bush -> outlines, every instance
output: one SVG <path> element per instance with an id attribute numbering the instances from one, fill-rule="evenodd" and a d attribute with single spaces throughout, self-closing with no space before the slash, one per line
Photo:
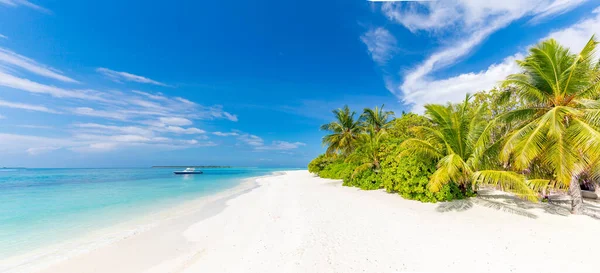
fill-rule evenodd
<path id="1" fill-rule="evenodd" d="M 320 178 L 339 179 L 345 179 L 350 177 L 355 169 L 356 165 L 344 162 L 344 159 L 337 159 L 330 164 L 325 167 L 319 174 Z"/>
<path id="2" fill-rule="evenodd" d="M 389 192 L 395 192 L 399 194 L 404 198 L 424 202 L 428 202 L 449 201 L 457 199 L 461 199 L 465 197 L 457 185 L 453 183 L 445 184 L 440 191 L 435 193 L 430 191 L 427 187 L 431 174 L 435 171 L 435 166 L 434 162 L 427 162 L 414 156 L 403 156 L 405 157 L 389 156 L 384 162 L 384 167 L 382 177 L 382 186 Z"/>
<path id="3" fill-rule="evenodd" d="M 354 176 L 350 175 L 351 176 L 345 178 L 343 185 L 346 186 L 358 187 L 364 190 L 375 190 L 381 188 L 382 182 L 381 172 L 377 173 L 370 169 L 355 174 Z"/>
<path id="4" fill-rule="evenodd" d="M 324 154 L 320 155 L 311 161 L 308 165 L 308 171 L 311 173 L 317 174 L 317 175 L 324 169 L 333 162 L 334 162 L 334 159 Z"/>

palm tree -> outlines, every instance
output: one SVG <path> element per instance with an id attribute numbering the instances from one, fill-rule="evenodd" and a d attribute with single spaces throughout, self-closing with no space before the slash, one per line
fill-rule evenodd
<path id="1" fill-rule="evenodd" d="M 391 126 L 393 121 L 394 113 L 393 111 L 383 111 L 384 105 L 380 106 L 382 107 L 377 107 L 377 106 L 373 109 L 368 108 L 364 108 L 364 111 L 360 118 L 363 125 L 366 129 L 368 126 L 372 126 L 374 128 L 375 132 L 379 132 L 381 130 L 385 130 Z"/>
<path id="2" fill-rule="evenodd" d="M 600 63 L 595 63 L 594 54 L 597 42 L 593 36 L 579 54 L 573 54 L 552 39 L 545 41 L 530 49 L 529 56 L 518 63 L 524 72 L 511 75 L 503 82 L 503 86 L 513 86 L 513 94 L 523 99 L 523 107 L 501 115 L 499 119 L 522 122 L 520 126 L 506 138 L 500 158 L 517 171 L 527 172 L 534 162 L 540 162 L 553 171 L 553 186 L 560 188 L 568 188 L 572 201 L 572 213 L 578 214 L 582 213 L 582 200 L 580 188 L 580 177 L 592 162 L 597 162 L 600 155 L 600 103 L 599 99 L 600 83 Z"/>
<path id="3" fill-rule="evenodd" d="M 362 129 L 358 120 L 353 119 L 356 113 L 350 110 L 347 105 L 342 108 L 337 109 L 333 111 L 336 121 L 322 125 L 321 129 L 332 133 L 323 137 L 322 144 L 328 146 L 326 153 L 328 155 L 333 155 L 338 154 L 347 155 L 351 153 L 355 148 L 356 141 Z"/>
<path id="4" fill-rule="evenodd" d="M 379 172 L 381 168 L 380 164 L 381 160 L 381 156 L 380 149 L 388 134 L 384 131 L 376 131 L 372 125 L 366 132 L 361 134 L 357 140 L 357 147 L 355 151 L 347 157 L 346 162 L 358 163 L 360 165 L 354 169 L 353 176 L 360 172 L 370 169 L 375 172 Z"/>
<path id="5" fill-rule="evenodd" d="M 521 197 L 531 200 L 537 200 L 537 195 L 529 186 L 530 184 L 537 185 L 540 181 L 527 181 L 523 175 L 509 171 L 505 171 L 491 163 L 496 146 L 487 144 L 490 135 L 484 133 L 487 123 L 483 118 L 484 104 L 476 108 L 469 101 L 471 97 L 467 94 L 464 103 L 443 105 L 430 104 L 425 106 L 425 115 L 434 126 L 418 126 L 413 128 L 418 138 L 411 138 L 404 141 L 401 145 L 402 151 L 399 156 L 411 154 L 437 162 L 437 170 L 431 175 L 428 187 L 432 192 L 437 192 L 445 185 L 452 182 L 457 184 L 463 192 L 480 184 L 500 185 L 503 189 L 511 191 Z"/>

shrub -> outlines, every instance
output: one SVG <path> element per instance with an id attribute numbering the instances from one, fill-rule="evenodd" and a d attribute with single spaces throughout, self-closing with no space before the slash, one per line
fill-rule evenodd
<path id="1" fill-rule="evenodd" d="M 370 169 L 354 174 L 354 176 L 350 175 L 351 176 L 345 178 L 343 185 L 346 186 L 358 187 L 364 190 L 375 190 L 381 188 L 382 182 L 381 172 L 377 173 Z"/>
<path id="2" fill-rule="evenodd" d="M 336 179 L 345 179 L 351 176 L 356 166 L 355 164 L 351 164 L 347 163 L 342 159 L 337 159 L 328 165 L 320 172 L 319 171 L 319 176 L 323 178 Z"/>
<path id="3" fill-rule="evenodd" d="M 318 174 L 329 165 L 334 161 L 334 159 L 324 154 L 320 155 L 311 161 L 308 165 L 308 171 L 311 173 Z"/>
<path id="4" fill-rule="evenodd" d="M 442 187 L 440 191 L 435 193 L 430 191 L 427 187 L 431 174 L 435 171 L 435 166 L 434 162 L 427 162 L 415 156 L 403 156 L 405 157 L 389 156 L 384 162 L 384 170 L 382 176 L 382 186 L 389 192 L 395 192 L 399 194 L 404 198 L 424 202 L 428 202 L 449 201 L 457 199 L 461 199 L 465 197 L 456 184 L 450 183 Z"/>

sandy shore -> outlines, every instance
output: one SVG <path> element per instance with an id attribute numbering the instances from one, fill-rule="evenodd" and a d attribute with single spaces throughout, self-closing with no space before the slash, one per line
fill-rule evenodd
<path id="1" fill-rule="evenodd" d="M 438 204 L 423 204 L 380 191 L 363 191 L 353 188 L 342 187 L 340 182 L 317 178 L 305 171 L 289 171 L 285 175 L 262 178 L 211 198 L 189 203 L 182 209 L 148 228 L 106 245 L 67 258 L 38 272 L 300 272 L 569 272 L 596 272 L 595 251 L 600 242 L 597 232 L 600 228 L 600 221 L 587 216 L 566 215 L 559 209 L 495 199 Z"/>

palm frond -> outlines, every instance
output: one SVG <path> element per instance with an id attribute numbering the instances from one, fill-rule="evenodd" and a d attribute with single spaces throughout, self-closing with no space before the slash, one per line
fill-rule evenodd
<path id="1" fill-rule="evenodd" d="M 442 187 L 450 182 L 455 182 L 459 184 L 463 184 L 469 179 L 472 172 L 471 168 L 469 167 L 461 157 L 456 154 L 451 154 L 446 156 L 439 160 L 436 171 L 432 175 L 428 184 L 429 189 L 434 192 L 438 192 Z"/>
<path id="2" fill-rule="evenodd" d="M 484 170 L 486 171 L 478 171 L 473 174 L 473 179 L 474 183 L 479 184 L 483 184 L 497 186 L 501 186 L 505 190 L 507 190 L 515 194 L 519 197 L 532 201 L 538 201 L 538 194 L 533 190 L 529 186 L 524 176 L 514 172 L 506 171 Z"/>

